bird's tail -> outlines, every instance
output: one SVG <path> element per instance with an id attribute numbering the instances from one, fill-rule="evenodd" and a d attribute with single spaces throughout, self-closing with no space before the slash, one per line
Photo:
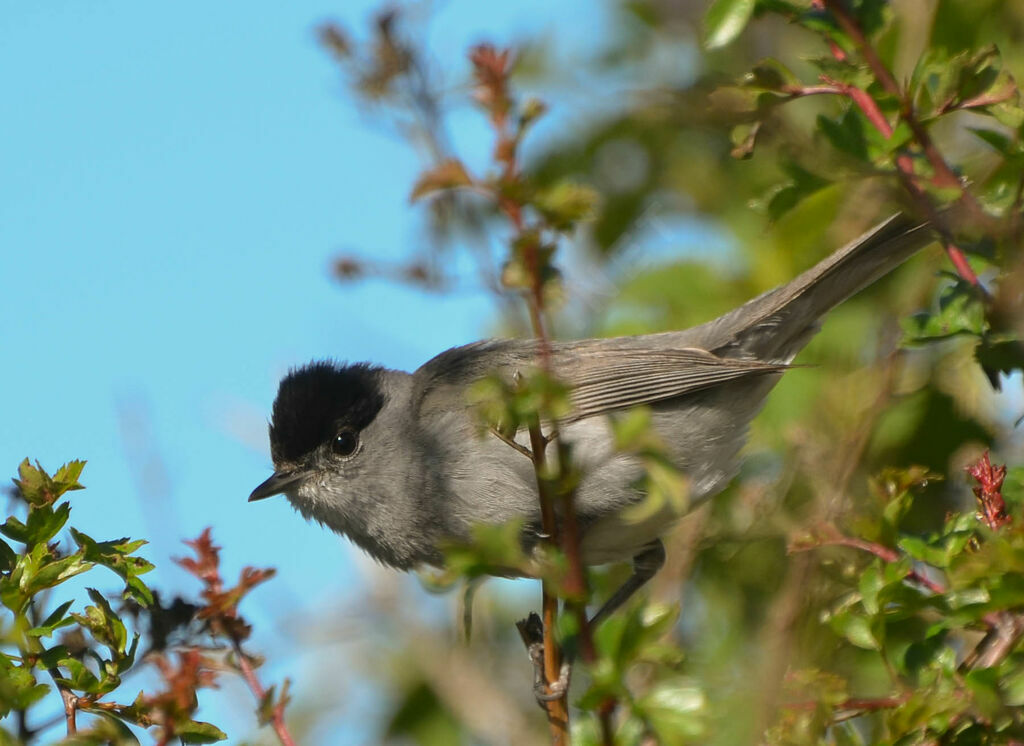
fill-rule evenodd
<path id="1" fill-rule="evenodd" d="M 818 328 L 818 320 L 832 308 L 894 269 L 933 240 L 929 224 L 912 221 L 900 213 L 883 222 L 786 284 L 765 293 L 713 322 L 716 327 L 709 336 L 719 342 L 713 351 L 724 356 L 753 356 L 758 359 L 788 361 L 803 347 Z"/>

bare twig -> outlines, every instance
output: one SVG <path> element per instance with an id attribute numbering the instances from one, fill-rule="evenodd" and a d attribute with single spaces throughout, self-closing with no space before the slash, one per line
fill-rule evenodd
<path id="1" fill-rule="evenodd" d="M 78 697 L 65 685 L 61 681 L 62 677 L 57 667 L 49 667 L 46 669 L 61 697 L 64 709 L 63 718 L 65 722 L 66 732 L 69 736 L 77 733 L 76 715 L 78 707 Z M 43 648 L 36 637 L 26 638 L 33 654 L 40 657 L 43 652 Z"/>
<path id="2" fill-rule="evenodd" d="M 965 658 L 961 666 L 961 670 L 968 670 L 990 668 L 995 666 L 1006 658 L 1013 651 L 1024 636 L 1024 615 L 1004 612 L 997 615 L 999 620 L 993 625 L 975 648 Z"/>
<path id="3" fill-rule="evenodd" d="M 231 636 L 230 642 L 238 663 L 239 668 L 247 685 L 258 703 L 262 704 L 266 699 L 267 691 L 261 684 L 247 656 L 242 649 L 240 640 L 235 636 Z M 270 723 L 282 746 L 295 746 L 295 742 L 288 731 L 284 721 L 284 707 L 286 703 L 285 691 L 283 691 L 277 702 L 273 703 L 270 714 Z M 287 689 L 288 682 L 286 678 L 284 688 Z"/>
<path id="4" fill-rule="evenodd" d="M 507 436 L 502 433 L 495 427 L 491 427 L 490 432 L 501 441 L 526 457 L 532 462 L 533 460 L 533 452 L 528 448 L 519 443 L 512 438 Z"/>
<path id="5" fill-rule="evenodd" d="M 831 526 L 824 526 L 822 535 L 816 536 L 810 541 L 791 544 L 789 548 L 789 552 L 802 552 L 824 546 L 841 546 L 855 548 L 869 553 L 889 563 L 897 562 L 903 557 L 898 551 L 877 543 L 862 539 L 841 534 L 838 530 Z M 944 585 L 911 568 L 908 572 L 906 579 L 924 587 L 936 595 L 945 593 L 946 589 Z"/>
<path id="6" fill-rule="evenodd" d="M 243 568 L 237 587 L 226 589 L 219 567 L 219 548 L 213 544 L 208 527 L 197 539 L 184 542 L 196 552 L 196 558 L 182 558 L 175 560 L 180 566 L 203 582 L 202 598 L 206 605 L 199 610 L 198 617 L 206 621 L 212 633 L 228 639 L 237 659 L 238 668 L 256 700 L 262 717 L 267 692 L 256 675 L 249 657 L 243 652 L 242 643 L 250 633 L 251 629 L 238 612 L 238 603 L 255 586 L 274 575 L 273 569 L 258 570 L 250 567 Z M 287 703 L 288 680 L 285 684 L 276 702 L 270 703 L 269 722 L 283 746 L 294 746 L 295 742 L 288 731 L 284 721 L 284 709 Z"/>

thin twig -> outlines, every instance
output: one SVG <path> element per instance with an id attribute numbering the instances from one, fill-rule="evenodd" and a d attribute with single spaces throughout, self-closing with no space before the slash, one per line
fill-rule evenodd
<path id="1" fill-rule="evenodd" d="M 852 714 L 845 714 L 841 719 L 849 719 L 865 712 L 896 708 L 907 702 L 910 697 L 909 693 L 895 697 L 863 698 L 849 698 L 835 705 L 834 710 L 841 712 L 852 711 Z M 812 700 L 783 704 L 784 709 L 803 710 L 815 710 L 821 703 L 817 701 Z M 831 722 L 841 722 L 838 717 Z"/>
<path id="2" fill-rule="evenodd" d="M 997 613 L 997 620 L 979 643 L 964 660 L 960 667 L 962 671 L 995 667 L 1013 651 L 1024 636 L 1024 615 L 1007 612 Z"/>
<path id="3" fill-rule="evenodd" d="M 558 599 L 550 580 L 544 578 L 542 582 L 542 599 L 544 675 L 549 692 L 556 692 L 561 670 L 561 652 L 554 634 L 557 621 Z M 541 511 L 542 529 L 548 537 L 546 541 L 557 547 L 559 534 L 549 482 L 544 476 L 546 469 L 546 444 L 537 418 L 529 427 Z M 545 703 L 554 746 L 560 746 L 569 744 L 569 716 L 567 702 L 567 686 L 558 696 Z"/>
<path id="4" fill-rule="evenodd" d="M 558 422 L 544 411 L 544 405 L 528 424 L 531 451 L 540 502 L 542 529 L 550 545 L 561 547 L 569 563 L 569 576 L 565 582 L 568 607 L 578 619 L 581 649 L 585 660 L 593 661 L 595 657 L 592 638 L 586 616 L 587 585 L 580 554 L 580 542 L 572 489 L 564 490 L 551 474 L 548 447 L 558 429 Z M 488 112 L 496 138 L 493 159 L 501 167 L 501 183 L 514 184 L 521 180 L 517 153 L 521 131 L 512 130 L 509 114 L 515 107 L 507 86 L 511 55 L 487 45 L 479 45 L 470 54 L 477 81 L 476 97 Z M 550 340 L 545 320 L 544 275 L 539 234 L 544 225 L 527 226 L 523 212 L 524 202 L 499 193 L 495 202 L 513 226 L 529 282 L 524 295 L 533 332 L 537 342 L 538 368 L 547 375 L 552 375 Z M 543 663 L 546 694 L 555 695 L 549 700 L 544 696 L 553 744 L 567 744 L 569 739 L 567 695 L 568 687 L 554 630 L 557 617 L 558 597 L 549 579 L 542 580 L 543 603 Z M 572 466 L 568 448 L 558 439 L 555 465 L 560 476 L 570 474 Z M 544 435 L 541 421 L 549 423 L 550 434 Z"/>
<path id="5" fill-rule="evenodd" d="M 230 641 L 244 679 L 259 704 L 263 703 L 267 693 L 258 678 L 247 656 L 242 649 L 241 644 L 236 635 L 230 635 Z M 284 699 L 272 704 L 271 711 L 271 719 L 270 723 L 282 746 L 295 746 L 295 742 L 288 731 L 284 721 Z"/>
<path id="6" fill-rule="evenodd" d="M 914 138 L 933 170 L 932 184 L 940 188 L 955 188 L 959 190 L 959 201 L 967 207 L 971 215 L 987 222 L 986 216 L 974 197 L 963 185 L 936 147 L 926 128 L 917 117 L 910 99 L 900 87 L 893 76 L 841 0 L 822 0 L 817 4 L 830 10 L 840 27 L 851 39 L 886 93 L 896 98 L 900 107 L 900 117 L 910 128 Z M 956 243 L 945 221 L 931 200 L 919 185 L 911 156 L 901 151 L 896 157 L 897 171 L 905 188 L 939 233 L 943 247 L 959 275 L 988 299 L 989 295 L 970 265 L 963 250 Z M 861 110 L 876 129 L 886 138 L 892 137 L 893 128 L 880 110 L 875 100 L 866 92 L 854 86 L 827 80 L 830 84 L 841 86 L 847 95 Z M 836 44 L 832 44 L 833 55 L 839 60 L 845 59 L 845 55 Z"/>
<path id="7" fill-rule="evenodd" d="M 492 426 L 489 431 L 501 441 L 526 457 L 532 462 L 533 460 L 533 452 L 528 448 L 500 432 L 497 428 Z"/>
<path id="8" fill-rule="evenodd" d="M 78 706 L 78 697 L 65 685 L 61 683 L 62 677 L 57 667 L 46 667 L 48 673 L 61 696 L 64 708 L 64 714 L 63 718 L 65 722 L 67 735 L 73 735 L 77 733 L 76 715 Z M 41 656 L 44 651 L 37 638 L 28 638 L 30 647 L 34 655 Z"/>
<path id="9" fill-rule="evenodd" d="M 889 563 L 897 562 L 903 558 L 900 552 L 880 544 L 866 540 L 841 534 L 830 526 L 828 530 L 829 535 L 824 537 L 818 537 L 812 542 L 791 545 L 790 552 L 801 552 L 824 546 L 841 546 L 855 548 L 869 553 Z M 944 585 L 911 568 L 905 578 L 924 587 L 936 595 L 941 595 L 947 591 Z"/>

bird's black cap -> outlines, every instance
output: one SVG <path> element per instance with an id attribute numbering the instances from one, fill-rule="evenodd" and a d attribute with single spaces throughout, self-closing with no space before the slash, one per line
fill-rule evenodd
<path id="1" fill-rule="evenodd" d="M 349 427 L 359 432 L 372 422 L 383 406 L 385 400 L 381 383 L 381 368 L 363 364 L 342 365 L 331 361 L 317 361 L 291 371 L 282 379 L 273 407 L 269 430 L 271 453 L 275 465 L 293 463 L 335 435 L 340 427 Z"/>

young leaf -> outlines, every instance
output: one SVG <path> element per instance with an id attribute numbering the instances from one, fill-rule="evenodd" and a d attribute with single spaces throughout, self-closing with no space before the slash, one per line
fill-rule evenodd
<path id="1" fill-rule="evenodd" d="M 175 734 L 184 744 L 209 744 L 228 739 L 227 735 L 213 724 L 206 722 L 190 720 L 184 723 L 176 724 L 174 730 Z"/>
<path id="2" fill-rule="evenodd" d="M 29 546 L 39 543 L 46 543 L 53 539 L 66 523 L 69 517 L 71 508 L 70 503 L 62 503 L 54 509 L 49 506 L 40 507 L 30 511 L 25 526 L 24 539 L 20 539 Z"/>
<path id="3" fill-rule="evenodd" d="M 534 198 L 534 204 L 556 231 L 569 231 L 580 221 L 592 215 L 597 204 L 598 196 L 596 192 L 588 187 L 568 181 L 560 181 L 549 188 L 539 191 Z"/>
<path id="4" fill-rule="evenodd" d="M 423 197 L 438 191 L 471 185 L 473 181 L 462 162 L 456 159 L 447 159 L 434 168 L 422 173 L 414 186 L 409 199 L 414 202 Z"/>
<path id="5" fill-rule="evenodd" d="M 68 491 L 85 489 L 78 481 L 86 461 L 72 461 L 62 466 L 52 479 L 37 461 L 34 467 L 27 458 L 19 466 L 19 478 L 13 480 L 18 489 L 20 496 L 34 508 L 52 504 Z"/>
<path id="6" fill-rule="evenodd" d="M 13 568 L 17 560 L 17 556 L 8 544 L 0 539 L 0 573 L 10 572 Z M 4 529 L 0 527 L 0 533 Z"/>
<path id="7" fill-rule="evenodd" d="M 70 600 L 58 606 L 41 624 L 26 631 L 26 635 L 34 637 L 49 637 L 55 629 L 74 623 L 75 620 L 71 617 L 66 617 L 65 614 L 72 604 L 74 600 Z"/>
<path id="8" fill-rule="evenodd" d="M 98 693 L 101 687 L 99 679 L 82 662 L 75 658 L 64 658 L 57 664 L 68 672 L 68 678 L 58 679 L 58 682 L 78 691 L 91 694 Z"/>
<path id="9" fill-rule="evenodd" d="M 707 727 L 705 720 L 707 716 L 709 703 L 703 691 L 691 682 L 681 680 L 676 682 L 668 681 L 659 682 L 656 687 L 641 699 L 638 705 L 653 729 L 660 737 L 659 742 L 665 743 L 697 742 L 707 737 Z"/>
<path id="10" fill-rule="evenodd" d="M 60 584 L 69 578 L 89 570 L 94 565 L 84 560 L 80 552 L 57 559 L 43 559 L 38 571 L 28 580 L 22 583 L 26 594 L 30 596 L 40 591 Z M 39 545 L 41 547 L 45 547 L 44 543 Z"/>
<path id="11" fill-rule="evenodd" d="M 155 568 L 152 564 L 143 558 L 131 554 L 145 544 L 144 540 L 131 541 L 126 538 L 104 542 L 98 542 L 87 535 L 71 527 L 72 537 L 78 545 L 88 561 L 105 566 L 120 576 L 125 582 L 125 595 L 134 599 L 145 606 L 151 605 L 153 601 L 152 591 L 137 577 Z"/>
<path id="12" fill-rule="evenodd" d="M 726 45 L 733 41 L 744 29 L 752 16 L 755 6 L 755 0 L 714 0 L 704 17 L 704 41 L 706 49 L 715 49 Z"/>

